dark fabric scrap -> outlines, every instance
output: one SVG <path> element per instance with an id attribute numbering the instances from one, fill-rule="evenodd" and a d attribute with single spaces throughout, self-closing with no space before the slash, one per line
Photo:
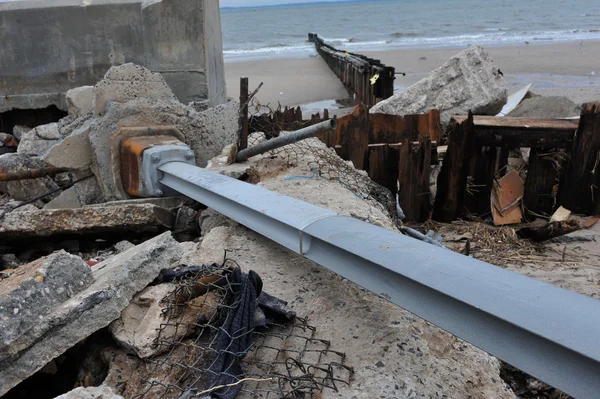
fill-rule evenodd
<path id="1" fill-rule="evenodd" d="M 234 289 L 229 305 L 231 307 L 221 328 L 218 344 L 216 349 L 217 353 L 209 370 L 209 388 L 222 385 L 227 385 L 237 382 L 243 374 L 241 362 L 253 344 L 253 330 L 258 327 L 266 327 L 274 322 L 279 321 L 285 322 L 293 320 L 296 316 L 295 312 L 285 309 L 287 303 L 262 291 L 263 285 L 262 280 L 256 272 L 251 271 L 247 274 L 242 273 L 239 268 L 234 268 L 229 277 L 230 287 Z M 242 388 L 243 384 L 230 387 L 222 388 L 213 392 L 211 397 L 221 399 L 234 399 Z"/>

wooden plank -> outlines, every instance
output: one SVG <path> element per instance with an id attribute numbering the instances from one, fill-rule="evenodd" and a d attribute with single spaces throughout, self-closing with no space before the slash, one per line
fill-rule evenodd
<path id="1" fill-rule="evenodd" d="M 418 142 L 410 142 L 406 139 L 400 148 L 398 172 L 398 201 L 407 219 L 413 221 L 422 222 L 428 219 L 430 207 L 430 193 L 429 184 L 431 157 L 431 142 L 428 137 L 424 137 Z"/>
<path id="2" fill-rule="evenodd" d="M 360 104 L 355 107 L 352 117 L 345 126 L 340 126 L 340 131 L 343 159 L 352 161 L 355 168 L 365 170 L 367 166 L 368 148 L 368 130 L 369 128 L 368 111 L 365 105 Z"/>
<path id="3" fill-rule="evenodd" d="M 493 185 L 496 163 L 496 147 L 479 147 L 474 149 L 470 167 L 470 172 L 469 174 L 472 178 L 473 185 L 468 191 L 465 197 L 465 207 L 471 214 L 481 216 L 485 215 L 490 213 L 490 199 Z"/>
<path id="4" fill-rule="evenodd" d="M 248 129 L 249 131 L 248 122 L 248 95 L 249 97 L 248 88 L 249 81 L 247 77 L 244 78 L 240 78 L 240 104 L 239 127 L 240 131 L 239 134 L 239 150 L 246 149 L 248 145 Z"/>
<path id="5" fill-rule="evenodd" d="M 538 214 L 552 214 L 556 201 L 555 195 L 553 195 L 555 185 L 558 183 L 558 169 L 562 164 L 555 164 L 563 157 L 554 157 L 555 154 L 562 150 L 546 149 L 531 149 L 525 187 L 523 202 L 526 210 Z"/>
<path id="6" fill-rule="evenodd" d="M 474 119 L 476 144 L 482 146 L 505 146 L 509 148 L 517 148 L 521 147 L 532 148 L 568 148 L 572 143 L 577 126 L 577 121 L 539 118 L 503 117 L 485 116 L 475 116 Z M 467 117 L 463 116 L 454 116 L 453 118 L 459 123 L 463 122 Z"/>
<path id="7" fill-rule="evenodd" d="M 600 210 L 600 166 L 600 103 L 590 103 L 585 105 L 582 111 L 575 141 L 571 149 L 569 159 L 566 163 L 559 188 L 559 204 L 575 213 L 593 215 L 598 214 Z"/>
<path id="8" fill-rule="evenodd" d="M 469 162 L 473 151 L 474 133 L 473 117 L 470 112 L 469 118 L 460 123 L 455 120 L 451 120 L 448 128 L 449 132 L 447 153 L 437 180 L 437 192 L 434 205 L 433 218 L 438 221 L 445 222 L 450 222 L 461 216 L 463 212 Z"/>
<path id="9" fill-rule="evenodd" d="M 398 169 L 399 155 L 399 150 L 387 144 L 374 144 L 369 146 L 369 169 L 368 171 L 370 179 L 382 186 L 388 188 L 394 195 L 397 190 Z"/>

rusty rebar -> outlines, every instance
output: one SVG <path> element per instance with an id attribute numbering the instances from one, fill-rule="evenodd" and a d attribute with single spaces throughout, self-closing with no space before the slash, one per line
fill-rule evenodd
<path id="1" fill-rule="evenodd" d="M 62 168 L 50 167 L 46 167 L 35 169 L 22 170 L 17 172 L 11 171 L 6 171 L 5 168 L 0 165 L 0 182 L 13 181 L 32 179 L 35 179 L 48 176 L 53 176 L 60 173 L 66 172 L 69 170 Z"/>

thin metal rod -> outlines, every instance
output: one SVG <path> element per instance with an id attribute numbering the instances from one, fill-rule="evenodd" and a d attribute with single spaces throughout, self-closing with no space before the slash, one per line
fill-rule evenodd
<path id="1" fill-rule="evenodd" d="M 369 290 L 385 296 L 393 303 L 492 354 L 531 375 L 577 398 L 596 398 L 600 389 L 600 347 L 600 301 L 405 236 L 274 192 L 181 162 L 170 162 L 158 168 L 164 173 L 160 183 L 194 199 Z"/>
<path id="2" fill-rule="evenodd" d="M 307 138 L 313 137 L 322 132 L 329 130 L 335 130 L 337 126 L 335 119 L 330 119 L 298 130 L 288 134 L 281 135 L 276 138 L 269 140 L 263 142 L 250 148 L 245 149 L 239 152 L 236 159 L 237 162 L 242 162 L 253 156 L 264 153 Z"/>

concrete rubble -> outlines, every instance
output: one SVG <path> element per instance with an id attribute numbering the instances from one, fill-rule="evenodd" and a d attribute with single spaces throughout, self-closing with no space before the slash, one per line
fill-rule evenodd
<path id="1" fill-rule="evenodd" d="M 133 296 L 151 282 L 163 268 L 167 268 L 180 258 L 178 244 L 169 233 L 165 233 L 93 267 L 91 273 L 81 271 L 87 266 L 81 260 L 59 253 L 45 261 L 25 268 L 26 274 L 15 273 L 2 283 L 2 298 L 10 305 L 10 294 L 17 295 L 14 290 L 25 290 L 39 294 L 31 296 L 30 305 L 22 308 L 2 309 L 17 315 L 22 311 L 32 323 L 31 327 L 21 322 L 11 329 L 4 329 L 8 334 L 2 349 L 2 372 L 0 376 L 0 396 L 5 393 L 71 347 L 96 331 L 107 326 L 118 318 Z M 47 303 L 48 309 L 40 308 L 40 301 L 44 302 L 50 293 L 57 300 Z M 60 262 L 61 257 L 67 257 L 71 263 Z M 58 269 L 60 275 L 54 276 Z"/>
<path id="2" fill-rule="evenodd" d="M 374 105 L 370 110 L 371 113 L 382 113 L 402 115 L 425 113 L 432 109 L 440 110 L 442 129 L 446 126 L 452 115 L 464 115 L 470 111 L 476 115 L 495 115 L 501 110 L 507 100 L 507 85 L 487 51 L 482 46 L 472 46 L 457 54 L 442 66 L 432 71 L 429 75 L 403 91 Z"/>
<path id="3" fill-rule="evenodd" d="M 225 257 L 246 273 L 257 271 L 271 295 L 286 301 L 292 311 L 309 319 L 322 338 L 344 352 L 354 372 L 350 385 L 340 384 L 337 392 L 325 390 L 319 397 L 386 398 L 439 397 L 464 398 L 515 398 L 515 393 L 500 375 L 507 369 L 498 359 L 327 270 L 204 206 L 184 197 L 134 198 L 124 190 L 120 154 L 122 140 L 142 134 L 171 136 L 186 143 L 193 150 L 197 165 L 396 232 L 404 228 L 386 201 L 392 198 L 389 189 L 374 202 L 370 185 L 351 187 L 342 180 L 369 181 L 367 172 L 356 169 L 318 139 L 309 138 L 279 151 L 256 156 L 243 163 L 233 163 L 237 153 L 239 103 L 232 101 L 214 107 L 212 99 L 182 103 L 174 93 L 175 72 L 155 73 L 140 65 L 130 63 L 111 67 L 97 84 L 69 89 L 64 95 L 69 115 L 58 121 L 34 127 L 15 126 L 11 135 L 0 133 L 0 146 L 17 152 L 0 155 L 0 172 L 9 175 L 26 171 L 53 170 L 48 176 L 0 182 L 0 367 L 0 396 L 34 382 L 29 378 L 58 378 L 71 358 L 77 358 L 76 378 L 67 377 L 69 388 L 56 398 L 117 399 L 141 394 L 149 381 L 164 385 L 182 383 L 163 360 L 175 355 L 186 366 L 191 361 L 186 347 L 201 346 L 203 325 L 223 311 L 223 297 L 208 288 L 199 295 L 194 291 L 202 280 L 197 275 L 191 283 L 193 295 L 172 298 L 191 272 L 181 272 L 191 266 L 222 265 Z M 439 108 L 444 126 L 453 114 L 496 114 L 507 100 L 507 86 L 486 50 L 473 45 L 405 91 L 375 105 L 370 112 L 407 115 Z M 565 265 L 553 278 L 529 264 L 505 266 L 574 290 L 585 286 L 584 294 L 592 295 L 597 282 L 591 277 L 565 283 L 571 273 Z M 342 168 L 343 179 L 322 177 L 314 168 L 330 160 L 329 168 Z M 498 211 L 507 210 L 520 205 L 509 199 L 500 201 Z M 252 133 L 248 141 L 253 144 L 267 139 L 265 133 Z M 162 6 L 162 2 L 143 2 L 142 9 Z M 475 237 L 472 233 L 455 239 L 460 244 Z M 600 224 L 590 223 L 590 231 L 598 231 Z M 165 273 L 179 276 L 162 281 Z M 595 273 L 595 268 L 585 268 L 586 275 Z M 169 299 L 178 311 L 166 307 Z M 577 241 L 583 232 L 570 236 Z"/>
<path id="4" fill-rule="evenodd" d="M 172 227 L 175 221 L 175 215 L 163 208 L 148 204 L 131 205 L 103 206 L 81 208 L 59 209 L 48 209 L 7 213 L 0 222 L 0 239 L 13 239 L 27 237 L 40 237 L 64 234 L 94 234 L 114 231 L 159 232 Z"/>

